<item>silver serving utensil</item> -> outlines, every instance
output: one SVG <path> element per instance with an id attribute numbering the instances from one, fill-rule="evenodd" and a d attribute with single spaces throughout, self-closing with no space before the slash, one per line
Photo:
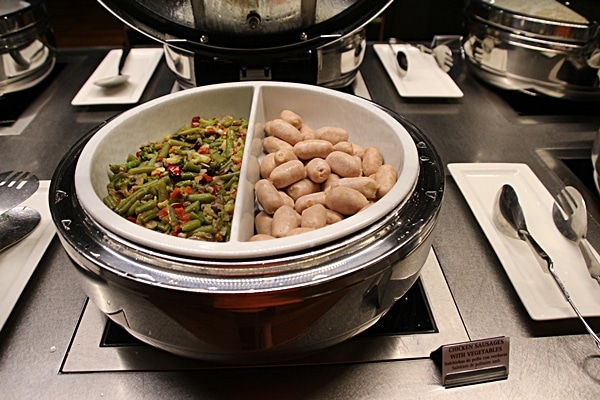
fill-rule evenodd
<path id="1" fill-rule="evenodd" d="M 557 274 L 552 260 L 546 252 L 531 235 L 528 229 L 523 211 L 517 195 L 513 187 L 505 183 L 500 190 L 495 203 L 494 216 L 495 222 L 499 229 L 510 237 L 517 238 L 528 243 L 538 256 L 546 262 L 550 273 L 561 290 L 565 298 L 597 345 L 600 350 L 600 339 L 587 323 L 572 300 L 570 294 Z"/>
<path id="2" fill-rule="evenodd" d="M 29 172 L 19 171 L 20 172 L 8 171 L 0 173 L 0 215 L 23 202 L 36 192 L 39 186 L 39 182 L 37 177 Z"/>
<path id="3" fill-rule="evenodd" d="M 587 211 L 584 198 L 578 190 L 571 186 L 566 186 L 557 196 L 557 200 L 554 204 L 552 213 L 554 222 L 561 234 L 578 245 L 581 252 L 586 262 L 590 276 L 600 284 L 600 263 L 595 255 L 591 245 L 586 238 L 588 218 Z"/>
<path id="4" fill-rule="evenodd" d="M 421 44 L 415 45 L 420 51 L 433 56 L 440 69 L 445 72 L 448 73 L 454 64 L 452 50 L 447 45 L 443 44 L 435 46 L 433 49 Z"/>
<path id="5" fill-rule="evenodd" d="M 37 210 L 27 207 L 16 207 L 1 215 L 0 216 L 0 252 L 1 252 L 19 242 L 30 234 L 40 222 L 41 216 Z"/>
<path id="6" fill-rule="evenodd" d="M 121 54 L 116 75 L 96 80 L 93 83 L 98 86 L 105 88 L 109 88 L 119 86 L 125 83 L 129 79 L 129 75 L 122 74 L 122 70 L 125 64 L 127 58 L 129 54 L 131 48 L 128 44 L 124 46 Z"/>
<path id="7" fill-rule="evenodd" d="M 434 57 L 440 68 L 445 72 L 449 72 L 453 65 L 453 55 L 451 49 L 446 45 L 441 45 L 435 46 L 432 50 Z"/>
<path id="8" fill-rule="evenodd" d="M 408 58 L 405 52 L 400 50 L 401 51 L 396 51 L 392 45 L 396 43 L 396 39 L 390 38 L 388 42 L 390 48 L 395 60 L 395 66 L 398 73 L 401 78 L 405 77 L 408 72 Z"/>

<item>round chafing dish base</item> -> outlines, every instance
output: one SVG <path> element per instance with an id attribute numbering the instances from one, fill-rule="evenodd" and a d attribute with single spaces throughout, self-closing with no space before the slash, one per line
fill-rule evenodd
<path id="1" fill-rule="evenodd" d="M 201 266 L 210 264 L 216 270 L 236 267 L 236 260 L 190 260 L 177 255 L 160 253 L 115 236 L 91 219 L 79 204 L 74 184 L 75 167 L 81 150 L 96 130 L 92 131 L 70 150 L 54 173 L 50 190 L 50 209 L 61 241 L 78 273 L 84 291 L 103 313 L 140 340 L 163 350 L 186 357 L 236 364 L 262 364 L 301 356 L 341 342 L 363 331 L 377 322 L 414 283 L 429 253 L 444 190 L 444 172 L 442 163 L 431 144 L 417 128 L 400 116 L 387 111 L 408 130 L 418 149 L 420 170 L 416 187 L 409 198 L 386 216 L 360 232 L 303 252 L 280 255 L 265 259 L 243 260 L 255 264 L 257 272 L 246 272 L 239 276 L 227 274 L 199 277 L 188 270 L 173 268 L 178 265 Z M 272 287 L 267 290 L 226 290 L 227 280 L 270 281 Z M 218 291 L 208 285 L 194 289 L 182 289 L 178 282 L 187 279 L 202 279 L 206 282 L 219 281 Z M 270 266 L 295 263 L 294 271 L 261 275 L 260 271 Z M 142 271 L 162 274 L 169 278 L 158 282 Z M 133 273 L 124 273 L 116 267 L 125 263 Z"/>

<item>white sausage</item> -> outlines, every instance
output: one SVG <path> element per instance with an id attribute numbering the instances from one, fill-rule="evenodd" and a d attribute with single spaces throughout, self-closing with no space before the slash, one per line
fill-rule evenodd
<path id="1" fill-rule="evenodd" d="M 295 201 L 302 196 L 320 191 L 320 185 L 314 182 L 307 178 L 301 180 L 290 185 L 285 189 L 287 194 Z"/>
<path id="2" fill-rule="evenodd" d="M 305 209 L 312 206 L 316 204 L 320 204 L 325 205 L 326 203 L 326 196 L 324 192 L 317 192 L 308 194 L 296 199 L 295 208 L 298 213 L 302 213 Z"/>
<path id="3" fill-rule="evenodd" d="M 325 207 L 321 204 L 316 204 L 302 211 L 301 227 L 306 227 L 313 228 L 317 229 L 325 226 L 327 222 L 327 211 Z"/>
<path id="4" fill-rule="evenodd" d="M 285 149 L 293 149 L 293 146 L 287 142 L 281 139 L 274 136 L 268 136 L 263 139 L 262 143 L 264 150 L 268 153 L 273 153 L 280 150 Z"/>
<path id="5" fill-rule="evenodd" d="M 333 150 L 333 145 L 329 142 L 325 140 L 314 139 L 312 140 L 304 140 L 299 142 L 294 145 L 294 152 L 297 157 L 302 160 L 309 160 L 315 158 L 326 158 Z"/>
<path id="6" fill-rule="evenodd" d="M 281 207 L 274 213 L 271 228 L 271 232 L 272 236 L 277 237 L 283 237 L 289 231 L 293 229 L 298 227 L 298 222 L 299 220 L 297 212 L 292 208 L 285 205 Z"/>
<path id="7" fill-rule="evenodd" d="M 388 164 L 383 164 L 377 171 L 374 176 L 374 179 L 378 182 L 377 198 L 381 198 L 390 191 L 395 184 L 397 180 L 397 172 L 394 167 Z"/>
<path id="8" fill-rule="evenodd" d="M 338 212 L 344 215 L 352 215 L 358 212 L 369 203 L 369 202 L 363 194 L 356 190 L 351 188 L 340 186 L 336 186 L 326 193 L 326 203 L 327 207 L 334 211 Z"/>
<path id="9" fill-rule="evenodd" d="M 269 179 L 273 184 L 276 188 L 283 188 L 305 178 L 306 172 L 304 165 L 301 161 L 297 160 L 292 160 L 278 166 L 273 170 L 269 176 Z"/>
<path id="10" fill-rule="evenodd" d="M 271 229 L 272 220 L 272 216 L 268 214 L 264 211 L 260 211 L 255 218 L 255 229 L 257 234 L 263 234 L 270 235 Z"/>
<path id="11" fill-rule="evenodd" d="M 325 160 L 321 158 L 314 158 L 306 164 L 306 168 L 307 176 L 310 180 L 316 183 L 322 183 L 326 181 L 329 176 L 331 172 L 331 168 Z"/>
<path id="12" fill-rule="evenodd" d="M 275 153 L 268 153 L 264 158 L 260 165 L 260 171 L 261 177 L 267 179 L 274 168 L 277 166 L 275 162 L 275 156 L 274 158 Z"/>
<path id="13" fill-rule="evenodd" d="M 294 112 L 290 110 L 283 110 L 280 114 L 280 118 L 284 120 L 289 123 L 296 128 L 299 129 L 301 128 L 303 123 L 302 119 L 299 115 Z"/>
<path id="14" fill-rule="evenodd" d="M 300 131 L 295 127 L 288 122 L 281 119 L 275 119 L 267 122 L 264 129 L 268 136 L 274 136 L 292 145 L 293 145 L 302 140 L 302 135 Z"/>
<path id="15" fill-rule="evenodd" d="M 266 213 L 272 214 L 279 208 L 283 205 L 283 200 L 278 191 L 271 182 L 266 179 L 262 179 L 257 181 L 255 185 L 255 193 L 258 201 Z"/>
<path id="16" fill-rule="evenodd" d="M 326 162 L 330 165 L 332 172 L 342 177 L 357 177 L 361 175 L 362 167 L 360 160 L 346 153 L 335 151 L 331 153 L 326 157 Z"/>
<path id="17" fill-rule="evenodd" d="M 362 159 L 362 167 L 364 176 L 369 176 L 375 173 L 383 164 L 383 156 L 380 150 L 377 147 L 371 146 L 365 149 Z"/>
<path id="18" fill-rule="evenodd" d="M 326 140 L 330 142 L 335 145 L 337 143 L 349 140 L 349 134 L 344 128 L 326 126 L 320 128 L 315 131 L 315 138 L 320 139 Z"/>
<path id="19" fill-rule="evenodd" d="M 359 191 L 368 199 L 375 199 L 377 196 L 378 184 L 376 180 L 370 177 L 362 176 L 360 177 L 343 178 L 337 181 L 336 186 L 342 186 L 349 187 Z"/>

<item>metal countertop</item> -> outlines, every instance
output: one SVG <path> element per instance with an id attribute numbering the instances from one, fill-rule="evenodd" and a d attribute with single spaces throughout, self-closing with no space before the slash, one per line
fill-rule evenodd
<path id="1" fill-rule="evenodd" d="M 60 374 L 59 370 L 86 299 L 78 284 L 73 269 L 58 239 L 54 238 L 0 334 L 0 379 L 3 397 L 9 399 L 123 399 L 185 398 L 206 399 L 238 398 L 337 399 L 391 399 L 395 398 L 590 399 L 600 397 L 600 352 L 596 351 L 590 338 L 575 324 L 569 322 L 548 326 L 531 320 L 452 177 L 447 172 L 447 186 L 442 210 L 433 246 L 471 340 L 507 335 L 511 339 L 510 372 L 507 380 L 449 389 L 441 387 L 439 371 L 430 359 L 347 365 L 188 371 L 184 372 L 117 372 Z M 460 99 L 414 100 L 399 98 L 373 50 L 369 45 L 361 72 L 374 101 L 405 116 L 430 138 L 445 164 L 456 162 L 526 162 L 552 194 L 556 193 L 571 177 L 559 174 L 540 157 L 539 149 L 589 149 L 600 124 L 600 114 L 583 116 L 521 115 L 513 110 L 495 90 L 476 80 L 460 65 L 451 73 L 465 95 Z M 74 107 L 69 103 L 106 53 L 107 48 L 65 50 L 59 52 L 57 77 L 47 90 L 48 100 L 34 119 L 20 135 L 0 136 L 1 159 L 0 169 L 30 170 L 41 179 L 49 179 L 65 152 L 84 134 L 125 107 Z M 146 89 L 142 101 L 169 93 L 175 80 L 163 61 Z M 600 227 L 595 220 L 590 220 L 589 237 L 592 244 L 600 249 Z M 569 328 L 582 333 L 573 335 L 548 333 Z"/>

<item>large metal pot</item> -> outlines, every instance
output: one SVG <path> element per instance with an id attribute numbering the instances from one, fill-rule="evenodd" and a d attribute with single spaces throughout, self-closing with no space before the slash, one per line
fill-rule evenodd
<path id="1" fill-rule="evenodd" d="M 56 61 L 54 40 L 50 25 L 45 0 L 32 0 L 27 2 L 15 0 L 3 0 L 0 4 L 0 95 L 23 90 L 32 87 L 43 80 L 52 70 Z"/>
<path id="2" fill-rule="evenodd" d="M 51 211 L 61 241 L 78 272 L 85 292 L 104 313 L 140 340 L 167 351 L 187 357 L 237 363 L 262 363 L 306 354 L 340 342 L 359 333 L 374 324 L 415 282 L 429 252 L 444 190 L 444 173 L 442 163 L 426 137 L 413 125 L 401 117 L 370 102 L 337 91 L 334 98 L 360 103 L 368 109 L 382 111 L 407 131 L 417 151 L 419 168 L 414 187 L 405 198 L 393 200 L 389 212 L 347 235 L 292 251 L 256 256 L 192 256 L 156 249 L 160 246 L 143 245 L 115 233 L 113 228 L 93 219 L 80 202 L 76 186 L 76 166 L 87 143 L 97 135 L 97 130 L 92 131 L 70 150 L 54 173 L 50 190 Z M 288 101 L 296 96 L 285 96 L 286 91 L 279 91 Z M 134 108 L 131 115 L 141 118 Z M 245 247 L 240 243 L 240 253 Z"/>
<path id="3" fill-rule="evenodd" d="M 216 83 L 250 80 L 273 80 L 316 84 L 328 87 L 341 87 L 351 83 L 363 59 L 366 44 L 364 27 L 390 4 L 392 0 L 338 0 L 254 1 L 242 2 L 235 0 L 160 2 L 141 0 L 98 0 L 104 7 L 133 28 L 163 43 L 168 64 L 182 86 L 186 88 Z"/>
<path id="4" fill-rule="evenodd" d="M 467 7 L 466 23 L 467 33 L 464 39 L 463 47 L 471 71 L 486 82 L 503 89 L 514 90 L 572 100 L 600 100 L 600 78 L 598 72 L 600 65 L 600 34 L 597 16 L 598 11 L 592 12 L 597 5 L 587 9 L 583 7 L 575 8 L 579 13 L 559 2 L 552 0 L 529 2 L 522 2 L 510 0 L 495 1 L 487 0 L 470 0 Z M 569 7 L 583 3 L 575 1 Z"/>

